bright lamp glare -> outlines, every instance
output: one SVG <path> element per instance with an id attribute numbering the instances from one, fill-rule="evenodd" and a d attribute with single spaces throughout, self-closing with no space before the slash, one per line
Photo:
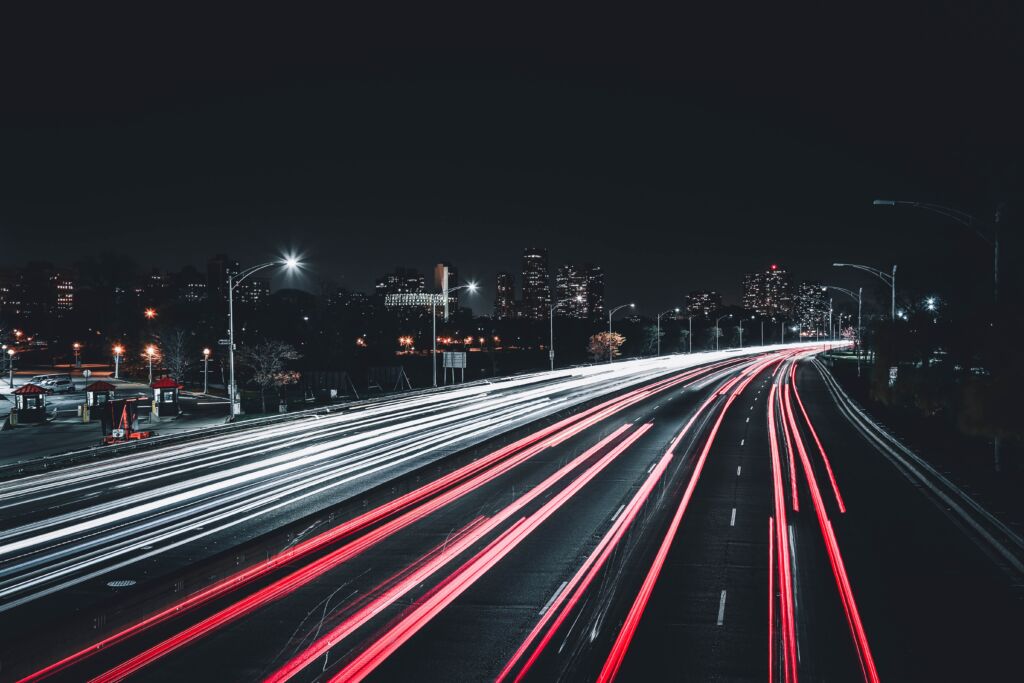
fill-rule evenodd
<path id="1" fill-rule="evenodd" d="M 470 293 L 471 291 L 471 293 L 476 291 L 478 286 L 475 282 L 471 282 L 467 284 L 467 288 Z"/>
<path id="2" fill-rule="evenodd" d="M 299 267 L 300 263 L 297 257 L 293 256 L 288 256 L 284 259 L 283 263 L 288 270 L 293 270 Z"/>

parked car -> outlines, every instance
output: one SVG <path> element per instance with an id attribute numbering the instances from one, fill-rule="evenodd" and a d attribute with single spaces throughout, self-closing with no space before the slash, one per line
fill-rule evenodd
<path id="1" fill-rule="evenodd" d="M 75 385 L 70 375 L 55 375 L 45 381 L 42 387 L 49 389 L 55 393 L 66 393 L 75 391 Z"/>

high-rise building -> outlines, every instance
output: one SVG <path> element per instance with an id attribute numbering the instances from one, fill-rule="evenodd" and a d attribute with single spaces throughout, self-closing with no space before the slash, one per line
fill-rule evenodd
<path id="1" fill-rule="evenodd" d="M 398 267 L 394 272 L 386 274 L 376 281 L 375 292 L 381 304 L 385 297 L 390 294 L 411 294 L 426 293 L 425 277 L 414 269 Z"/>
<path id="2" fill-rule="evenodd" d="M 180 301 L 191 304 L 199 303 L 206 298 L 208 282 L 193 266 L 187 266 L 172 277 L 172 287 L 175 297 Z"/>
<path id="3" fill-rule="evenodd" d="M 600 318 L 604 311 L 604 274 L 601 268 L 588 263 L 582 264 L 566 264 L 558 268 L 555 277 L 555 301 L 563 301 L 555 312 L 560 316 L 581 319 L 591 319 Z"/>
<path id="4" fill-rule="evenodd" d="M 497 274 L 496 283 L 496 293 L 494 313 L 495 319 L 500 320 L 508 320 L 515 317 L 515 295 L 514 274 L 507 272 L 501 272 Z"/>
<path id="5" fill-rule="evenodd" d="M 58 270 L 53 272 L 50 276 L 50 280 L 53 288 L 54 305 L 54 309 L 58 318 L 74 310 L 75 288 L 74 281 L 68 272 Z"/>
<path id="6" fill-rule="evenodd" d="M 686 297 L 687 313 L 692 316 L 701 316 L 707 318 L 717 311 L 722 308 L 722 299 L 720 294 L 714 291 L 708 290 L 696 290 L 690 292 Z"/>
<path id="7" fill-rule="evenodd" d="M 551 300 L 551 293 L 549 279 L 548 258 L 547 249 L 527 248 L 523 250 L 522 261 L 522 316 L 528 319 L 541 320 L 547 318 Z"/>
<path id="8" fill-rule="evenodd" d="M 588 317 L 587 300 L 587 276 L 583 268 L 573 264 L 565 264 L 557 269 L 555 277 L 555 301 L 561 302 L 556 312 L 557 316 L 584 319 Z"/>
<path id="9" fill-rule="evenodd" d="M 827 290 L 820 282 L 802 281 L 799 286 L 796 302 L 796 317 L 802 327 L 806 329 L 811 330 L 823 325 L 823 318 L 828 314 Z"/>
<path id="10" fill-rule="evenodd" d="M 450 291 L 458 286 L 458 271 L 456 267 L 448 263 L 437 263 L 434 269 L 434 293 L 442 293 L 445 287 L 445 272 L 447 272 L 447 287 Z M 454 292 L 449 294 L 448 301 L 449 312 L 453 312 L 457 311 L 459 303 L 459 292 Z"/>
<path id="11" fill-rule="evenodd" d="M 604 273 L 600 266 L 595 266 L 588 263 L 584 269 L 584 276 L 586 280 L 586 290 L 585 294 L 587 315 L 590 319 L 603 318 L 605 307 L 604 301 L 605 291 L 605 278 Z"/>
<path id="12" fill-rule="evenodd" d="M 761 272 L 756 273 L 748 273 L 743 276 L 742 307 L 749 311 L 757 311 L 761 305 L 763 300 L 764 280 Z"/>
<path id="13" fill-rule="evenodd" d="M 744 276 L 743 289 L 743 307 L 766 317 L 788 317 L 793 311 L 793 287 L 787 272 L 776 264 L 772 264 L 769 268 L 760 273 L 751 273 Z"/>
<path id="14" fill-rule="evenodd" d="M 240 267 L 237 261 L 230 260 L 225 254 L 218 254 L 208 260 L 207 265 L 207 296 L 214 301 L 227 301 L 227 275 L 237 275 L 240 271 Z"/>
<path id="15" fill-rule="evenodd" d="M 270 288 L 268 280 L 261 278 L 249 277 L 239 284 L 236 289 L 234 297 L 236 304 L 254 309 L 260 308 L 266 304 L 270 295 Z"/>

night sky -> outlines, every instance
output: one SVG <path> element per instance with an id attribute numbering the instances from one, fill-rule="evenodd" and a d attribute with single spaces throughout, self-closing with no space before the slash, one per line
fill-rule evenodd
<path id="1" fill-rule="evenodd" d="M 376 276 L 399 265 L 428 269 L 442 259 L 485 286 L 475 310 L 490 311 L 495 272 L 518 269 L 523 246 L 547 246 L 553 264 L 592 260 L 608 271 L 608 304 L 635 300 L 647 314 L 679 304 L 688 289 L 716 288 L 735 301 L 743 272 L 778 262 L 802 277 L 852 286 L 869 282 L 829 266 L 835 259 L 886 266 L 897 260 L 907 287 L 945 295 L 950 287 L 984 282 L 990 262 L 985 245 L 956 225 L 912 210 L 872 208 L 873 197 L 917 199 L 954 205 L 988 218 L 999 201 L 1007 202 L 1007 265 L 1013 262 L 1022 195 L 1024 24 L 1013 4 L 933 3 L 912 10 L 844 4 L 794 15 L 730 7 L 727 14 L 564 16 L 409 15 L 397 9 L 386 17 L 166 16 L 29 18 L 5 21 L 0 126 L 0 266 L 47 259 L 61 265 L 105 251 L 125 252 L 141 265 L 175 269 L 224 251 L 248 265 L 294 248 L 310 262 L 305 288 L 325 279 L 354 289 L 370 289 Z M 951 278 L 938 269 L 961 266 Z"/>

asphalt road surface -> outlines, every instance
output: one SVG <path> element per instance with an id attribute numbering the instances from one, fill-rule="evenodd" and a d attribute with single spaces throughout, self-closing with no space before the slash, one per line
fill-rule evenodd
<path id="1" fill-rule="evenodd" d="M 680 361 L 656 361 L 558 377 L 538 375 L 507 386 L 475 387 L 375 404 L 300 430 L 291 425 L 232 435 L 5 484 L 0 491 L 0 622 L 6 635 L 0 677 L 65 680 L 613 680 L 1014 680 L 1021 619 L 1019 539 L 889 439 L 847 400 L 814 356 L 818 349 L 792 348 Z"/>

